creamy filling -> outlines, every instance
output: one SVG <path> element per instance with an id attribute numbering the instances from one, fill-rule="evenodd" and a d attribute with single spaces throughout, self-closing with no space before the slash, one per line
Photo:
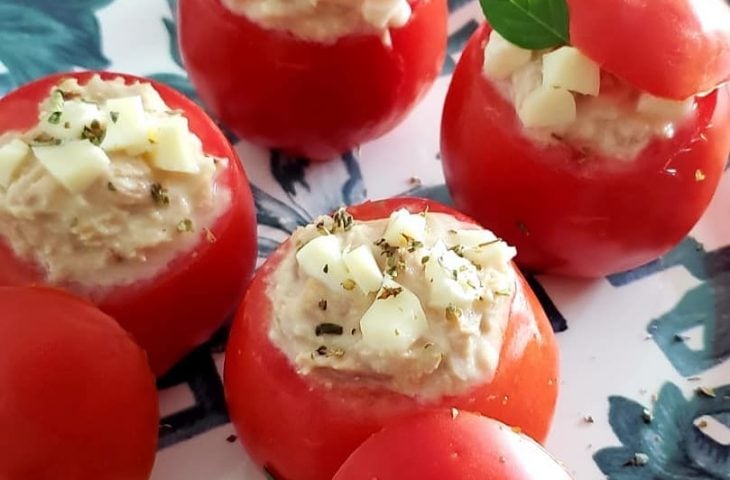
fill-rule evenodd
<path id="1" fill-rule="evenodd" d="M 626 161 L 634 159 L 655 138 L 669 139 L 674 136 L 678 127 L 693 116 L 696 109 L 694 98 L 678 101 L 658 98 L 630 87 L 606 72 L 601 71 L 599 66 L 570 46 L 548 51 L 528 51 L 511 44 L 493 31 L 484 49 L 484 74 L 496 87 L 504 98 L 514 106 L 526 135 L 538 144 L 549 145 L 566 142 L 589 154 L 594 153 Z"/>
<path id="2" fill-rule="evenodd" d="M 297 230 L 290 241 L 292 251 L 284 259 L 271 279 L 268 291 L 274 310 L 269 334 L 272 342 L 280 348 L 302 374 L 315 376 L 326 383 L 345 376 L 353 381 L 385 387 L 393 391 L 427 400 L 463 392 L 474 386 L 491 380 L 497 368 L 516 280 L 509 262 L 515 251 L 489 232 L 440 213 L 410 214 L 400 210 L 388 219 L 364 222 L 341 222 L 341 211 L 334 217 L 320 217 L 316 223 Z"/>
<path id="3" fill-rule="evenodd" d="M 250 20 L 265 28 L 286 31 L 302 39 L 326 43 L 332 43 L 344 36 L 362 34 L 375 34 L 380 36 L 386 44 L 390 44 L 389 29 L 401 27 L 407 23 L 411 15 L 411 8 L 407 0 L 223 0 L 222 4 L 235 13 L 246 16 Z"/>
<path id="4" fill-rule="evenodd" d="M 82 87 L 74 78 L 61 82 L 40 106 L 38 125 L 29 131 L 7 133 L 0 137 L 0 239 L 6 242 L 21 259 L 36 263 L 44 269 L 50 282 L 76 285 L 86 290 L 131 283 L 155 276 L 171 261 L 182 253 L 191 251 L 200 241 L 215 241 L 209 229 L 230 203 L 230 191 L 215 181 L 228 160 L 205 156 L 200 140 L 188 130 L 185 118 L 170 109 L 151 85 L 142 83 L 125 85 L 122 79 L 107 81 L 95 77 Z M 13 156 L 13 146 L 19 147 L 26 154 Z M 139 106 L 138 110 L 129 109 L 130 104 Z"/>

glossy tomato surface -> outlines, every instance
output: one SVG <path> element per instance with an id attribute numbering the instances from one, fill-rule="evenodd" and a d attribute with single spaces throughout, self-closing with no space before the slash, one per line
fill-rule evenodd
<path id="1" fill-rule="evenodd" d="M 158 409 L 154 378 L 144 353 L 115 321 L 92 305 L 63 291 L 36 287 L 0 287 L 0 429 L 0 478 L 4 480 L 56 480 L 60 479 L 145 480 L 149 478 L 155 456 L 158 431 Z"/>
<path id="2" fill-rule="evenodd" d="M 235 14 L 222 5 L 220 0 L 186 0 L 179 3 L 179 36 L 182 56 L 191 79 L 205 103 L 235 133 L 254 142 L 318 160 L 328 160 L 366 141 L 380 136 L 398 124 L 431 85 L 441 68 L 445 54 L 447 9 L 445 0 L 417 0 L 412 3 L 413 14 L 406 26 L 390 29 L 392 46 L 386 45 L 378 35 L 356 35 L 344 37 L 331 44 L 301 40 L 286 32 L 262 28 L 241 15 Z"/>
<path id="3" fill-rule="evenodd" d="M 541 147 L 526 136 L 512 104 L 503 98 L 492 83 L 482 76 L 483 48 L 490 29 L 485 25 L 475 32 L 458 64 L 447 96 L 442 119 L 441 143 L 443 166 L 446 180 L 456 206 L 518 248 L 517 263 L 528 269 L 573 275 L 595 277 L 630 269 L 652 260 L 669 250 L 685 236 L 701 216 L 713 196 L 730 151 L 730 90 L 725 86 L 697 100 L 695 116 L 681 124 L 672 139 L 655 139 L 632 160 L 626 161 L 583 152 L 565 143 Z"/>
<path id="4" fill-rule="evenodd" d="M 82 292 L 72 285 L 60 285 L 89 298 L 130 332 L 147 352 L 154 372 L 159 375 L 163 373 L 185 354 L 209 338 L 235 307 L 253 271 L 256 255 L 256 220 L 252 196 L 244 171 L 233 149 L 215 124 L 200 108 L 177 91 L 156 82 L 150 82 L 172 109 L 181 110 L 188 120 L 190 128 L 201 140 L 206 154 L 229 159 L 228 166 L 219 174 L 218 181 L 232 191 L 230 208 L 221 215 L 210 228 L 211 236 L 201 230 L 199 242 L 195 249 L 176 258 L 153 278 L 100 291 Z M 29 84 L 0 99 L 0 133 L 15 130 L 24 131 L 37 123 L 38 104 L 62 78 L 76 77 L 83 85 L 95 72 L 53 75 Z M 0 231 L 0 286 L 45 283 L 46 274 L 41 267 L 19 260 L 4 241 Z M 148 81 L 128 75 L 102 72 L 102 78 L 124 77 L 127 82 Z"/>
<path id="5" fill-rule="evenodd" d="M 624 0 L 568 0 L 571 43 L 604 68 L 637 88 L 661 97 L 683 100 L 699 92 L 709 91 L 730 78 L 730 7 L 725 0 L 656 0 L 646 1 Z"/>
<path id="6" fill-rule="evenodd" d="M 372 434 L 397 417 L 437 406 L 455 407 L 488 415 L 521 429 L 540 441 L 545 439 L 552 419 L 557 395 L 558 355 L 555 339 L 547 319 L 535 296 L 520 276 L 495 377 L 490 383 L 480 385 L 462 395 L 443 398 L 430 404 L 381 388 L 368 387 L 348 378 L 328 386 L 309 377 L 300 375 L 285 355 L 270 341 L 268 332 L 272 314 L 271 300 L 268 295 L 269 279 L 285 255 L 292 255 L 293 246 L 285 242 L 257 272 L 234 322 L 227 350 L 225 370 L 225 383 L 230 413 L 242 441 L 254 461 L 284 480 L 319 480 L 331 477 L 353 450 Z M 449 213 L 464 221 L 471 221 L 452 209 L 428 200 L 400 198 L 362 204 L 348 209 L 357 220 L 386 219 L 394 209 L 405 208 L 412 212 L 430 211 Z"/>
<path id="7" fill-rule="evenodd" d="M 438 410 L 402 418 L 386 426 L 367 440 L 352 454 L 335 475 L 334 480 L 401 480 L 406 479 L 437 480 L 570 480 L 571 478 L 558 461 L 552 457 L 535 441 L 498 421 L 472 413 L 455 410 Z"/>

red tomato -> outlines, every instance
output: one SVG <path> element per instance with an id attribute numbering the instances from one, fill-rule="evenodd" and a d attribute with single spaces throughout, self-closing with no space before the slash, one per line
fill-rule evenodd
<path id="1" fill-rule="evenodd" d="M 385 45 L 378 35 L 361 35 L 344 37 L 331 44 L 301 40 L 288 33 L 263 28 L 223 6 L 220 0 L 187 0 L 179 3 L 179 33 L 182 56 L 192 81 L 204 101 L 219 118 L 237 134 L 265 146 L 281 148 L 291 153 L 319 160 L 328 160 L 364 142 L 383 135 L 401 121 L 436 78 L 445 56 L 447 8 L 445 0 L 413 0 L 413 16 L 404 27 L 391 29 L 392 47 Z"/>
<path id="2" fill-rule="evenodd" d="M 428 480 L 571 480 L 570 476 L 559 463 L 532 439 L 495 420 L 467 412 L 438 410 L 400 419 L 369 438 L 352 454 L 335 475 L 334 480 L 400 480 L 407 478 Z"/>
<path id="3" fill-rule="evenodd" d="M 656 0 L 646 1 L 624 0 L 568 0 L 571 43 L 607 70 L 639 89 L 658 96 L 683 100 L 699 92 L 712 90 L 723 81 L 730 79 L 730 8 L 725 0 Z"/>
<path id="4" fill-rule="evenodd" d="M 269 277 L 285 255 L 292 255 L 293 244 L 284 243 L 257 272 L 234 322 L 227 350 L 225 370 L 225 383 L 230 414 L 242 441 L 254 461 L 270 470 L 280 479 L 301 480 L 330 478 L 353 450 L 372 434 L 397 417 L 433 407 L 444 406 L 482 413 L 518 427 L 538 440 L 545 440 L 554 411 L 557 393 L 558 353 L 553 333 L 542 309 L 534 295 L 521 277 L 514 300 L 496 374 L 492 382 L 478 386 L 462 395 L 444 398 L 431 404 L 421 403 L 416 399 L 381 388 L 368 387 L 346 379 L 333 385 L 324 385 L 309 377 L 299 375 L 290 361 L 270 340 L 268 333 L 272 310 L 271 301 L 267 294 Z M 472 221 L 452 209 L 428 200 L 399 198 L 363 204 L 348 209 L 355 218 L 363 220 L 386 218 L 396 209 L 404 208 L 418 213 L 428 207 L 430 211 L 450 213 L 461 220 Z"/>
<path id="5" fill-rule="evenodd" d="M 158 375 L 163 373 L 185 354 L 204 341 L 218 328 L 237 304 L 244 288 L 253 271 L 256 255 L 256 225 L 253 201 L 244 171 L 235 153 L 221 132 L 200 108 L 177 91 L 156 82 L 150 82 L 171 108 L 182 111 L 189 121 L 190 128 L 201 140 L 206 154 L 229 159 L 229 165 L 219 178 L 232 192 L 231 206 L 210 228 L 213 238 L 200 231 L 200 242 L 194 250 L 178 257 L 154 278 L 90 295 L 92 301 L 134 335 L 139 344 L 147 351 L 153 371 Z M 83 83 L 96 72 L 55 75 L 33 82 L 0 99 L 0 132 L 29 129 L 37 122 L 38 103 L 49 94 L 50 90 L 61 78 L 74 77 Z M 0 285 L 44 283 L 45 273 L 38 265 L 30 265 L 17 258 L 4 241 L 0 232 Z M 128 82 L 149 80 L 113 73 L 101 73 L 103 78 L 123 77 Z M 73 286 L 59 285 L 74 290 Z"/>
<path id="6" fill-rule="evenodd" d="M 114 320 L 91 305 L 62 291 L 33 287 L 0 287 L 0 388 L 0 477 L 4 480 L 52 480 L 59 479 L 144 480 L 149 478 L 156 451 L 158 428 L 158 409 L 154 378 L 147 363 L 146 355 Z"/>
<path id="7" fill-rule="evenodd" d="M 730 150 L 730 89 L 724 87 L 698 99 L 696 116 L 682 124 L 672 139 L 654 139 L 634 160 L 626 161 L 582 152 L 566 143 L 546 147 L 538 145 L 525 135 L 513 105 L 502 97 L 493 84 L 482 75 L 483 47 L 490 30 L 486 25 L 475 32 L 457 66 L 446 100 L 442 121 L 441 144 L 444 173 L 456 206 L 517 247 L 519 264 L 529 269 L 589 277 L 600 276 L 636 267 L 665 253 L 683 238 L 702 215 L 715 191 Z"/>

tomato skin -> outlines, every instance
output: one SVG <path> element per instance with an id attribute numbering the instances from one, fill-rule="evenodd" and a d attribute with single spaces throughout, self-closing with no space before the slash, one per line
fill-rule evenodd
<path id="1" fill-rule="evenodd" d="M 244 445 L 255 462 L 266 467 L 279 478 L 291 480 L 318 480 L 331 477 L 353 450 L 372 434 L 396 417 L 440 406 L 454 407 L 489 415 L 516 426 L 540 441 L 545 439 L 552 419 L 557 395 L 558 355 L 555 339 L 545 314 L 534 295 L 521 277 L 513 304 L 497 371 L 492 382 L 475 388 L 462 395 L 444 398 L 432 404 L 420 403 L 415 399 L 380 388 L 369 388 L 353 383 L 339 383 L 328 386 L 298 374 L 293 365 L 269 339 L 268 332 L 272 308 L 267 292 L 269 277 L 292 246 L 286 242 L 258 269 L 235 319 L 228 345 L 224 375 L 229 408 L 232 420 Z M 424 199 L 399 198 L 361 204 L 348 209 L 355 218 L 363 220 L 384 218 L 400 207 L 418 213 L 428 207 L 430 211 L 450 213 L 461 220 L 470 220 L 446 206 Z"/>
<path id="2" fill-rule="evenodd" d="M 210 228 L 215 241 L 209 241 L 204 231 L 200 233 L 200 242 L 194 250 L 176 258 L 154 278 L 106 290 L 86 292 L 73 285 L 58 285 L 88 298 L 127 329 L 147 352 L 153 371 L 160 376 L 193 348 L 205 341 L 218 329 L 237 304 L 254 269 L 256 256 L 256 224 L 254 203 L 245 173 L 233 149 L 218 128 L 202 110 L 180 93 L 162 84 L 129 75 L 106 72 L 62 73 L 44 78 L 20 88 L 0 100 L 0 132 L 27 129 L 36 124 L 38 103 L 49 94 L 50 88 L 63 78 L 74 77 L 83 83 L 96 73 L 107 79 L 122 76 L 127 82 L 141 81 L 150 82 L 171 108 L 183 111 L 189 122 L 190 129 L 201 139 L 204 151 L 208 154 L 229 159 L 229 166 L 220 175 L 218 181 L 232 192 L 230 208 L 220 216 Z M 0 236 L 0 286 L 45 283 L 45 273 L 39 267 L 19 260 Z"/>
<path id="3" fill-rule="evenodd" d="M 366 141 L 381 136 L 400 122 L 431 85 L 441 68 L 445 54 L 447 9 L 445 0 L 418 0 L 412 3 L 413 15 L 404 27 L 391 29 L 392 48 L 385 45 L 380 37 L 373 35 L 347 36 L 331 44 L 300 40 L 288 33 L 263 28 L 223 6 L 220 0 L 185 0 L 179 4 L 179 38 L 182 56 L 188 72 L 201 97 L 212 112 L 238 135 L 265 146 L 278 148 L 317 160 L 328 160 Z"/>
<path id="4" fill-rule="evenodd" d="M 538 444 L 528 437 L 495 420 L 475 414 L 459 411 L 437 410 L 399 419 L 368 438 L 348 459 L 338 471 L 333 480 L 400 480 L 404 478 L 412 478 L 422 480 L 441 480 L 448 479 L 473 480 L 571 480 L 570 475 Z"/>
<path id="5" fill-rule="evenodd" d="M 144 353 L 115 321 L 92 305 L 59 290 L 35 287 L 0 287 L 0 384 L 3 393 L 0 397 L 0 476 L 4 480 L 53 480 L 57 479 L 144 480 L 149 478 L 156 452 L 159 418 L 155 383 Z"/>
<path id="6" fill-rule="evenodd" d="M 656 0 L 639 2 L 632 0 L 568 0 L 571 43 L 607 70 L 639 89 L 663 97 L 682 100 L 703 91 L 709 91 L 730 78 L 730 8 L 725 0 Z"/>
<path id="7" fill-rule="evenodd" d="M 597 277 L 633 268 L 652 260 L 668 251 L 686 235 L 704 212 L 716 189 L 730 150 L 730 89 L 726 86 L 697 100 L 697 116 L 681 125 L 672 139 L 652 141 L 635 159 L 628 161 L 581 153 L 565 143 L 542 148 L 525 136 L 515 110 L 481 74 L 483 47 L 490 30 L 486 24 L 475 32 L 458 64 L 447 96 L 442 119 L 441 136 L 442 162 L 446 181 L 456 206 L 481 223 L 487 225 L 518 249 L 517 263 L 527 269 L 587 277 Z"/>

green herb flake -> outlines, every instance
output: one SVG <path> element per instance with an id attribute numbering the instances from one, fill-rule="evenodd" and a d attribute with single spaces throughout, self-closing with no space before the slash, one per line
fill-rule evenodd
<path id="1" fill-rule="evenodd" d="M 150 187 L 150 193 L 153 200 L 156 204 L 161 206 L 165 206 L 170 204 L 170 199 L 167 190 L 159 183 L 153 183 Z"/>
<path id="2" fill-rule="evenodd" d="M 323 273 L 327 274 L 329 271 L 329 265 L 327 264 L 325 264 L 322 269 Z"/>
<path id="3" fill-rule="evenodd" d="M 318 324 L 315 328 L 315 336 L 332 335 L 342 335 L 344 330 L 342 326 L 338 324 L 332 323 L 325 323 L 327 322 Z"/>
<path id="4" fill-rule="evenodd" d="M 570 43 L 569 34 L 569 20 L 567 0 L 480 0 L 481 7 L 491 27 L 509 42 L 526 49 L 535 50 L 556 47 Z"/>
<path id="5" fill-rule="evenodd" d="M 112 192 L 117 192 L 117 189 L 115 185 L 110 181 L 108 181 L 107 184 L 107 189 Z"/>
<path id="6" fill-rule="evenodd" d="M 177 224 L 177 231 L 181 233 L 186 233 L 193 232 L 194 230 L 193 222 L 190 218 L 186 218 L 182 220 Z"/>
<path id="7" fill-rule="evenodd" d="M 334 230 L 339 229 L 344 232 L 349 231 L 352 227 L 354 223 L 354 219 L 352 215 L 345 209 L 347 208 L 342 207 L 335 212 L 333 216 L 334 226 Z"/>
<path id="8" fill-rule="evenodd" d="M 119 116 L 119 112 L 118 112 L 113 111 L 109 113 L 111 119 L 113 123 L 117 123 Z"/>
<path id="9" fill-rule="evenodd" d="M 85 125 L 80 138 L 89 140 L 92 144 L 96 145 L 100 145 L 105 137 L 106 131 L 99 122 L 98 120 L 94 120 L 88 125 L 86 127 Z"/>
<path id="10" fill-rule="evenodd" d="M 424 265 L 429 262 L 430 258 L 430 256 L 426 255 L 421 258 L 421 264 Z"/>
<path id="11" fill-rule="evenodd" d="M 47 119 L 48 123 L 55 125 L 59 125 L 62 116 L 62 112 L 60 111 L 55 111 L 49 115 Z"/>
<path id="12" fill-rule="evenodd" d="M 396 297 L 403 291 L 403 287 L 384 287 L 381 291 L 377 297 L 378 300 L 383 300 L 387 299 L 391 297 Z"/>
<path id="13" fill-rule="evenodd" d="M 326 311 L 328 306 L 328 303 L 326 299 L 320 299 L 318 303 L 318 308 L 323 311 Z"/>

